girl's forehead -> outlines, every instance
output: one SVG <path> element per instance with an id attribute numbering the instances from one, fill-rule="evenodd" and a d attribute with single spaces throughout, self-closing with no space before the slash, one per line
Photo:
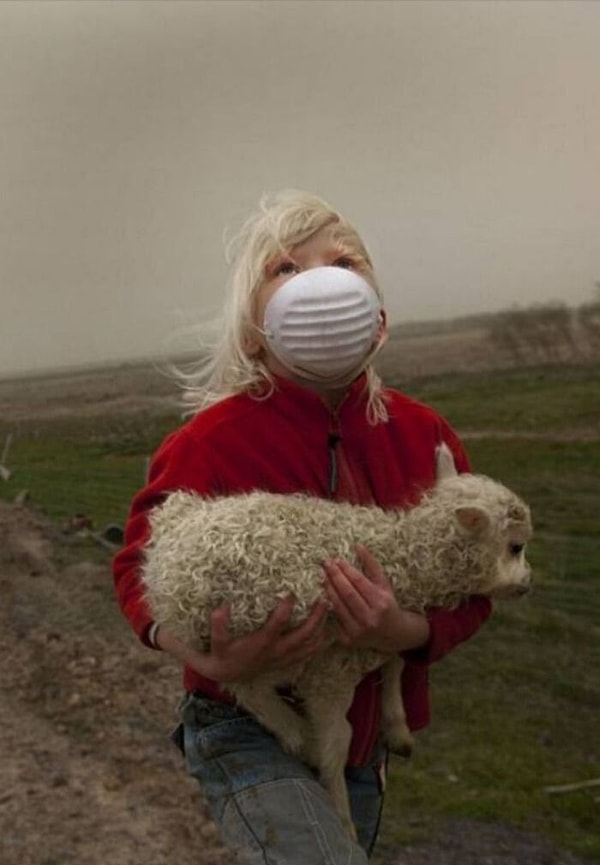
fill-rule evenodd
<path id="1" fill-rule="evenodd" d="M 360 244 L 358 240 L 338 225 L 329 225 L 322 228 L 305 238 L 286 238 L 274 243 L 267 256 L 268 261 L 283 256 L 323 251 L 345 249 L 360 250 Z"/>

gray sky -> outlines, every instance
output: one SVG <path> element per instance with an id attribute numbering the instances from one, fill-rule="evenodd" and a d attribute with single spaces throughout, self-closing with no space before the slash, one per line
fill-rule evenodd
<path id="1" fill-rule="evenodd" d="M 212 2 L 6 2 L 0 6 L 0 374 L 161 353 L 182 327 L 219 310 L 227 273 L 223 248 L 223 229 L 238 225 L 263 192 L 292 186 L 321 194 L 355 222 L 373 253 L 392 322 L 444 317 L 559 299 L 574 305 L 589 300 L 600 277 L 600 1 L 404 2 L 369 0 L 216 0 Z"/>

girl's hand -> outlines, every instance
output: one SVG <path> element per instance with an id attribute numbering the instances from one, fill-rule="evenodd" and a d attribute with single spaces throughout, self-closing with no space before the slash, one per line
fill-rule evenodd
<path id="1" fill-rule="evenodd" d="M 155 637 L 157 645 L 204 676 L 219 682 L 243 681 L 265 670 L 284 667 L 307 658 L 323 646 L 326 639 L 324 628 L 325 620 L 329 607 L 326 600 L 318 601 L 305 621 L 293 629 L 288 628 L 294 604 L 293 596 L 280 601 L 274 609 L 263 627 L 247 635 L 236 637 L 229 632 L 230 610 L 226 605 L 211 613 L 211 653 L 201 653 L 186 646 L 171 632 L 161 626 Z"/>
<path id="2" fill-rule="evenodd" d="M 240 681 L 251 678 L 264 670 L 282 668 L 306 659 L 320 649 L 325 643 L 325 620 L 328 610 L 326 599 L 316 602 L 306 620 L 291 630 L 288 627 L 295 601 L 292 595 L 278 603 L 263 626 L 259 630 L 237 638 L 229 632 L 230 608 L 226 606 L 215 610 L 211 617 L 211 656 L 214 669 L 211 677 L 219 681 Z"/>
<path id="3" fill-rule="evenodd" d="M 363 570 L 359 570 L 343 559 L 328 560 L 324 564 L 326 592 L 338 622 L 338 642 L 347 647 L 373 649 L 387 653 L 395 653 L 424 646 L 430 635 L 429 623 L 425 616 L 399 608 L 391 586 L 378 562 L 364 546 L 357 546 L 357 554 Z"/>

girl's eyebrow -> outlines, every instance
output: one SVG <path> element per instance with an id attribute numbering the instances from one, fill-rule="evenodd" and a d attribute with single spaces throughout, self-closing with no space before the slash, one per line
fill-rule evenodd
<path id="1" fill-rule="evenodd" d="M 271 258 L 266 261 L 264 268 L 265 272 L 267 275 L 271 273 L 282 263 L 290 261 L 295 263 L 293 257 L 287 253 L 283 252 Z"/>
<path id="2" fill-rule="evenodd" d="M 343 237 L 334 238 L 335 251 L 359 257 L 362 257 L 360 252 L 356 245 L 349 240 Z"/>
<path id="3" fill-rule="evenodd" d="M 365 262 L 365 259 L 358 249 L 349 245 L 347 246 L 341 246 L 336 250 L 334 254 L 336 258 L 347 258 L 355 263 Z"/>

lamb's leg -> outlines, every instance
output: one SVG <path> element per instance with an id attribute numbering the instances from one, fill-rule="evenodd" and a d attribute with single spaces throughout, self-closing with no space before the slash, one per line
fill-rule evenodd
<path id="1" fill-rule="evenodd" d="M 304 760 L 308 736 L 308 727 L 305 719 L 301 716 L 277 693 L 276 686 L 278 682 L 266 675 L 251 681 L 240 683 L 231 683 L 226 686 L 236 697 L 240 704 L 246 709 L 267 729 L 276 736 L 284 749 L 289 753 Z"/>
<path id="2" fill-rule="evenodd" d="M 384 742 L 392 752 L 406 757 L 411 756 L 413 741 L 406 722 L 406 717 L 402 700 L 400 680 L 403 664 L 401 657 L 393 656 L 382 668 L 383 683 L 382 698 L 381 733 Z"/>
<path id="3" fill-rule="evenodd" d="M 356 832 L 352 819 L 349 799 L 344 772 L 351 740 L 352 732 L 346 716 L 353 699 L 356 682 L 352 678 L 345 689 L 340 681 L 331 681 L 326 678 L 317 684 L 322 693 L 317 688 L 313 692 L 301 690 L 310 729 L 310 747 L 307 761 L 317 770 L 321 784 L 329 793 L 342 822 L 352 838 L 356 840 Z"/>

